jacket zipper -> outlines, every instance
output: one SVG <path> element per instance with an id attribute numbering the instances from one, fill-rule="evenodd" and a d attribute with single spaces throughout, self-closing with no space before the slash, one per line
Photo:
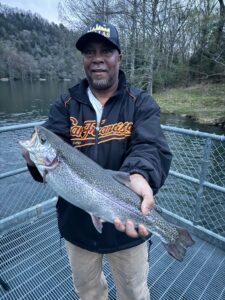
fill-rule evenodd
<path id="1" fill-rule="evenodd" d="M 99 130 L 96 129 L 97 125 L 97 114 L 92 104 L 90 103 L 91 104 L 87 104 L 91 106 L 95 113 L 96 126 L 95 129 L 95 147 L 94 151 L 93 160 L 95 160 L 97 163 L 98 153 L 98 146 L 99 134 Z M 104 110 L 104 108 L 103 106 L 102 114 L 99 124 L 99 129 L 101 124 L 101 123 Z M 82 102 L 81 99 L 77 98 L 79 100 Z"/>
<path id="2" fill-rule="evenodd" d="M 98 155 L 98 150 L 99 134 L 99 130 L 101 125 L 103 113 L 104 111 L 104 106 L 103 108 L 101 118 L 99 122 L 99 126 L 96 125 L 98 125 L 97 122 L 97 114 L 95 111 L 96 119 L 95 135 L 95 150 L 94 155 L 94 159 L 97 163 Z M 98 131 L 97 129 L 98 126 Z"/>

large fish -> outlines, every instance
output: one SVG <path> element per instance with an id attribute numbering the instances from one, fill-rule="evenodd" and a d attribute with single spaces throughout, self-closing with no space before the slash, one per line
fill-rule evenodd
<path id="1" fill-rule="evenodd" d="M 167 222 L 154 207 L 145 217 L 140 210 L 140 197 L 129 188 L 129 173 L 112 171 L 104 169 L 77 149 L 66 143 L 59 137 L 42 126 L 37 126 L 31 140 L 19 141 L 20 145 L 29 151 L 30 157 L 33 161 L 46 182 L 51 186 L 56 193 L 72 204 L 86 211 L 91 215 L 95 227 L 101 234 L 102 226 L 102 222 L 105 221 L 113 223 L 116 218 L 120 218 L 124 224 L 128 219 L 133 221 L 136 227 L 140 224 L 144 224 L 149 231 L 159 236 L 168 252 L 171 255 L 178 260 L 182 261 L 185 255 L 187 247 L 193 246 L 194 242 L 189 234 L 185 229 L 177 227 Z"/>

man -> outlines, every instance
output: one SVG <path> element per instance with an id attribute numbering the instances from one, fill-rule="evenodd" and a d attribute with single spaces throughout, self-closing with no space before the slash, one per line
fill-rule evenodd
<path id="1" fill-rule="evenodd" d="M 130 188 L 141 196 L 140 208 L 144 215 L 155 205 L 153 196 L 163 184 L 168 174 L 171 160 L 171 154 L 160 127 L 160 110 L 154 99 L 145 92 L 131 86 L 126 81 L 125 74 L 120 70 L 121 52 L 117 30 L 113 25 L 102 22 L 94 22 L 77 41 L 76 46 L 83 56 L 83 62 L 86 78 L 69 90 L 69 95 L 60 98 L 51 108 L 48 120 L 44 125 L 68 142 L 107 169 L 124 171 L 130 173 Z M 148 267 L 148 256 L 147 241 L 150 235 L 146 228 L 142 225 L 135 229 L 133 221 L 128 219 L 125 225 L 117 218 L 114 224 L 104 223 L 102 235 L 98 233 L 92 223 L 90 215 L 59 197 L 57 205 L 58 223 L 61 236 L 65 238 L 68 255 L 73 275 L 74 285 L 82 300 L 108 300 L 108 294 L 106 281 L 102 271 L 102 258 L 106 254 L 116 286 L 118 300 L 145 300 L 150 299 L 147 283 Z M 28 156 L 24 153 L 30 171 L 35 180 L 43 180 Z"/>

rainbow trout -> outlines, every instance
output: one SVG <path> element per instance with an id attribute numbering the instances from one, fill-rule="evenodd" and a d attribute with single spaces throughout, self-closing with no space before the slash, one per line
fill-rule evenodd
<path id="1" fill-rule="evenodd" d="M 187 247 L 193 246 L 194 242 L 189 234 L 185 229 L 177 227 L 169 223 L 153 208 L 146 216 L 141 213 L 140 208 L 140 197 L 129 188 L 129 173 L 112 171 L 104 169 L 77 149 L 68 144 L 52 132 L 41 126 L 37 126 L 31 140 L 19 141 L 20 145 L 29 151 L 30 157 L 33 161 L 42 175 L 44 180 L 51 186 L 56 193 L 72 204 L 84 210 L 90 214 L 95 228 L 101 233 L 103 221 L 114 223 L 115 218 L 120 218 L 124 224 L 128 219 L 133 221 L 136 227 L 140 224 L 144 224 L 149 231 L 158 236 L 159 236 L 169 254 L 173 256 L 176 260 L 182 261 L 185 255 Z"/>

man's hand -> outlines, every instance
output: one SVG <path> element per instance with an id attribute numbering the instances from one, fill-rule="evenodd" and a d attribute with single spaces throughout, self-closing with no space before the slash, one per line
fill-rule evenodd
<path id="1" fill-rule="evenodd" d="M 130 175 L 130 188 L 136 193 L 140 196 L 142 197 L 141 208 L 141 212 L 145 215 L 147 215 L 150 209 L 153 208 L 154 204 L 154 199 L 152 190 L 145 178 L 142 175 L 138 174 L 134 174 Z M 117 230 L 124 232 L 129 236 L 135 238 L 139 236 L 147 236 L 149 233 L 145 226 L 142 224 L 139 225 L 138 230 L 134 227 L 134 223 L 130 220 L 127 221 L 124 225 L 119 218 L 118 220 L 118 218 L 114 220 L 114 224 Z"/>
<path id="2" fill-rule="evenodd" d="M 23 157 L 26 161 L 29 166 L 35 166 L 34 162 L 30 159 L 30 156 L 28 150 L 27 151 L 24 147 L 20 147 L 22 148 L 22 155 Z"/>

